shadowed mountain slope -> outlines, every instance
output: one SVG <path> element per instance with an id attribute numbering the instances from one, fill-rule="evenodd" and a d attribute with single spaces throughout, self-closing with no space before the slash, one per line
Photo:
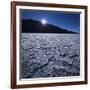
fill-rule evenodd
<path id="1" fill-rule="evenodd" d="M 73 32 L 66 29 L 61 28 L 57 26 L 46 23 L 48 24 L 44 25 L 39 21 L 37 21 L 30 19 L 24 19 L 20 22 L 22 22 L 21 28 L 23 33 L 67 33 L 71 34 L 69 33 L 73 34 L 71 33 L 75 34 L 77 32 Z"/>

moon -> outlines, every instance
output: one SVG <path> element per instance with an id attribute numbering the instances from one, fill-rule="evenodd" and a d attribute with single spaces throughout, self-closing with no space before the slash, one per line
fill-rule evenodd
<path id="1" fill-rule="evenodd" d="M 42 19 L 41 22 L 44 26 L 45 25 L 47 24 L 47 21 L 44 19 Z"/>

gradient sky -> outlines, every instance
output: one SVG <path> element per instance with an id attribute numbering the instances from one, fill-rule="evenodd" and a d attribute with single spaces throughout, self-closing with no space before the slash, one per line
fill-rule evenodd
<path id="1" fill-rule="evenodd" d="M 24 9 L 20 10 L 20 13 L 21 19 L 31 19 L 35 20 L 40 21 L 43 19 L 44 19 L 48 22 L 47 23 L 55 25 L 64 29 L 68 29 L 69 31 L 80 32 L 80 14 L 76 13 L 78 14 L 74 13 L 75 14 L 61 12 L 59 11 L 52 11 L 38 10 L 27 10 Z"/>

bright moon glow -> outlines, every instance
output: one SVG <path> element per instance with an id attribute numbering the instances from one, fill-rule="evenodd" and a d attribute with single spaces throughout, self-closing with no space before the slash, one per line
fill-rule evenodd
<path id="1" fill-rule="evenodd" d="M 44 19 L 43 20 L 42 18 L 41 23 L 45 25 L 47 24 L 47 21 Z"/>

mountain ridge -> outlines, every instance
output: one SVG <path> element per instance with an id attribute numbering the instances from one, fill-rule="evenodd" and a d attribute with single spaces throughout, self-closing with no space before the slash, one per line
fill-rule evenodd
<path id="1" fill-rule="evenodd" d="M 65 34 L 70 33 L 68 34 L 72 33 L 70 34 L 76 34 L 76 32 L 73 32 L 69 30 L 65 29 L 62 28 L 51 24 L 46 23 L 48 24 L 44 25 L 39 21 L 34 20 L 30 19 L 22 19 L 21 22 L 22 23 L 21 28 L 23 33 L 67 33 Z"/>

